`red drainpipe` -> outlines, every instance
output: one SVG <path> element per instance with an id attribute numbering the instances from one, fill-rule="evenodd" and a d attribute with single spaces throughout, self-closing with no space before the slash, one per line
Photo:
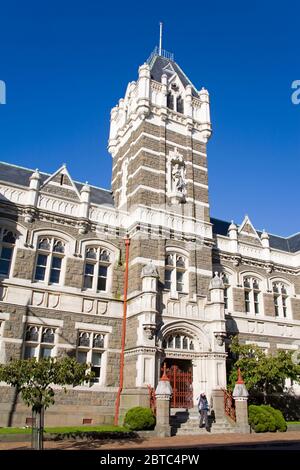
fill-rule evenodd
<path id="1" fill-rule="evenodd" d="M 120 400 L 121 393 L 123 388 L 124 368 L 124 357 L 126 334 L 126 327 L 127 305 L 128 278 L 128 270 L 129 253 L 130 239 L 126 237 L 125 242 L 125 263 L 124 286 L 124 292 L 123 311 L 122 332 L 121 343 L 120 366 L 120 372 L 119 387 L 117 395 L 115 407 L 115 411 L 114 424 L 118 425 L 119 414 Z"/>

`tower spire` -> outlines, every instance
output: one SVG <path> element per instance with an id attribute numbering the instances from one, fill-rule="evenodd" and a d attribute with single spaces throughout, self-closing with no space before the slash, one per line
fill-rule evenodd
<path id="1" fill-rule="evenodd" d="M 163 24 L 164 23 L 160 22 L 160 30 L 159 45 L 159 54 L 161 57 L 162 53 L 162 34 Z"/>

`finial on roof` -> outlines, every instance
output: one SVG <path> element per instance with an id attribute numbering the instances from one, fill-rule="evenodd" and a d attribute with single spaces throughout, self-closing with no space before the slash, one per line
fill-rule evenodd
<path id="1" fill-rule="evenodd" d="M 40 173 L 38 169 L 36 169 L 32 174 L 29 179 L 31 180 L 29 181 L 36 180 L 40 180 L 41 176 L 40 177 Z"/>
<path id="2" fill-rule="evenodd" d="M 237 227 L 233 220 L 232 219 L 230 226 L 229 225 L 228 231 L 235 230 L 237 230 Z"/>
<path id="3" fill-rule="evenodd" d="M 261 235 L 261 239 L 263 240 L 264 239 L 269 239 L 269 235 L 268 234 L 265 230 L 264 228 L 263 231 Z"/>

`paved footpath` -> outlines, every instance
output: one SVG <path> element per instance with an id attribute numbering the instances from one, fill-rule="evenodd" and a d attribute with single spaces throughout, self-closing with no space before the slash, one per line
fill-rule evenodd
<path id="1" fill-rule="evenodd" d="M 300 450 L 300 431 L 281 433 L 243 434 L 216 434 L 212 435 L 208 434 L 194 436 L 176 436 L 168 438 L 161 438 L 153 437 L 149 438 L 127 439 L 115 441 L 99 440 L 90 441 L 68 440 L 53 442 L 55 441 L 45 441 L 44 448 L 50 450 L 54 449 L 67 450 L 100 450 L 145 449 L 157 449 L 161 448 L 176 449 L 180 449 L 191 447 L 200 449 L 223 448 L 251 448 L 272 449 Z M 0 445 L 0 450 L 21 450 L 30 449 L 30 442 L 2 442 Z"/>

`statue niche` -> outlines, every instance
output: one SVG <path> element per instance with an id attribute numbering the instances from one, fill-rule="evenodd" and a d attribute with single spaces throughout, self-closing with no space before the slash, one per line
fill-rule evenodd
<path id="1" fill-rule="evenodd" d="M 178 151 L 176 147 L 175 150 L 169 153 L 167 167 L 167 195 L 171 200 L 172 203 L 181 203 L 185 202 L 186 192 L 186 170 L 184 161 L 182 155 Z"/>

